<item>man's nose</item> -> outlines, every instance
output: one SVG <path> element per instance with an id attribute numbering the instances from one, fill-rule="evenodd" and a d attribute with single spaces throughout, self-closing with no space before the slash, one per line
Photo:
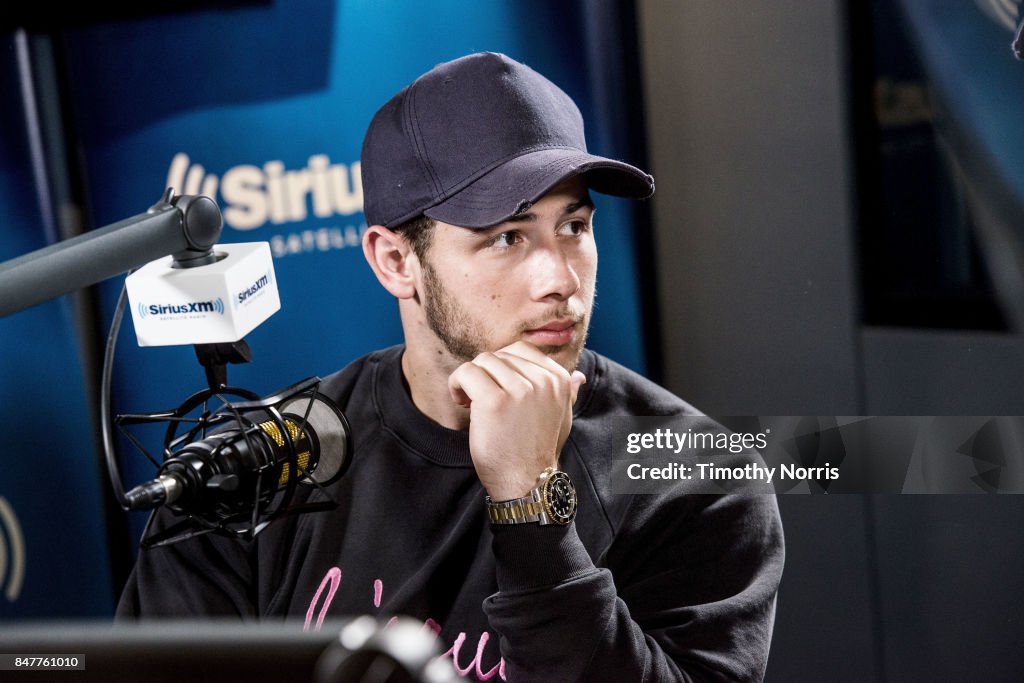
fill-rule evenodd
<path id="1" fill-rule="evenodd" d="M 551 298 L 558 300 L 564 300 L 569 298 L 579 290 L 581 281 L 577 270 L 577 266 L 561 248 L 546 248 L 535 252 L 532 273 L 534 299 L 540 300 Z"/>

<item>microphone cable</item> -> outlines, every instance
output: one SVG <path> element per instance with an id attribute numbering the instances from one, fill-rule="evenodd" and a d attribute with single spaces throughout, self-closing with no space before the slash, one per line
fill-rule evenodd
<path id="1" fill-rule="evenodd" d="M 126 511 L 130 509 L 121 480 L 114 442 L 115 438 L 111 414 L 111 389 L 113 361 L 118 337 L 127 303 L 127 290 L 123 283 L 114 312 L 105 347 L 100 390 L 100 411 L 102 439 L 109 480 L 114 491 L 114 495 L 121 508 Z"/>

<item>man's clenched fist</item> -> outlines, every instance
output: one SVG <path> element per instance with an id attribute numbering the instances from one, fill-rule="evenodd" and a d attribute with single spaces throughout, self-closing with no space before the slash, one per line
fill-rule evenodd
<path id="1" fill-rule="evenodd" d="M 571 428 L 573 407 L 580 386 L 587 380 L 580 371 L 570 372 L 531 344 L 520 341 L 493 352 L 485 352 L 458 367 L 449 377 L 448 385 L 454 402 L 470 409 L 469 441 L 471 453 L 478 476 L 487 492 L 495 502 L 524 496 L 535 486 L 538 475 L 547 467 L 557 465 L 558 456 Z"/>

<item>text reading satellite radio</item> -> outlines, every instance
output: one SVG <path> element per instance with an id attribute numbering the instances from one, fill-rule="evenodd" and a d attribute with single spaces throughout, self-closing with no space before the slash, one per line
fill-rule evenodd
<path id="1" fill-rule="evenodd" d="M 335 507 L 324 487 L 343 475 L 350 461 L 350 427 L 339 408 L 319 392 L 320 378 L 311 377 L 264 398 L 227 384 L 227 364 L 249 362 L 251 354 L 243 337 L 281 308 L 269 243 L 217 244 L 224 222 L 219 208 L 209 196 L 177 195 L 169 188 L 161 200 L 144 213 L 0 264 L 0 290 L 6 293 L 0 308 L 0 317 L 131 270 L 115 309 L 105 352 L 100 402 L 105 458 L 114 494 L 124 510 L 151 510 L 162 506 L 174 513 L 157 528 L 152 515 L 141 540 L 142 547 L 163 545 L 208 532 L 250 538 L 280 516 Z M 175 409 L 111 417 L 111 381 L 114 352 L 124 310 L 129 303 L 139 346 L 193 345 L 206 374 L 207 387 L 187 399 Z M 122 484 L 115 451 L 114 426 L 156 467 L 155 477 L 126 491 Z M 160 458 L 154 457 L 130 429 L 133 425 L 167 423 Z M 318 487 L 324 494 L 317 503 L 296 503 L 298 486 Z"/>

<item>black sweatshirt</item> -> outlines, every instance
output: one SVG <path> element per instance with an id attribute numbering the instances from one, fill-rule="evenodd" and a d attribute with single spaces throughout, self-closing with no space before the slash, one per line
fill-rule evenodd
<path id="1" fill-rule="evenodd" d="M 612 416 L 698 415 L 697 411 L 662 388 L 598 354 L 584 350 L 579 367 L 589 381 L 580 388 L 572 429 L 559 461 L 578 489 L 579 509 L 575 522 L 565 527 L 532 524 L 492 527 L 486 520 L 483 489 L 474 472 L 466 432 L 446 429 L 420 413 L 411 401 L 401 372 L 401 346 L 364 356 L 323 381 L 320 391 L 340 405 L 351 424 L 354 452 L 351 469 L 328 489 L 338 508 L 279 520 L 250 542 L 209 535 L 142 552 L 118 606 L 118 618 L 240 615 L 244 618 L 295 619 L 313 630 L 326 620 L 358 615 L 414 617 L 439 633 L 458 671 L 471 680 L 548 681 L 593 681 L 760 680 L 766 664 L 784 555 L 781 524 L 774 495 L 687 495 L 679 485 L 651 495 L 611 494 Z M 309 501 L 323 498 L 321 491 L 303 486 Z"/>

